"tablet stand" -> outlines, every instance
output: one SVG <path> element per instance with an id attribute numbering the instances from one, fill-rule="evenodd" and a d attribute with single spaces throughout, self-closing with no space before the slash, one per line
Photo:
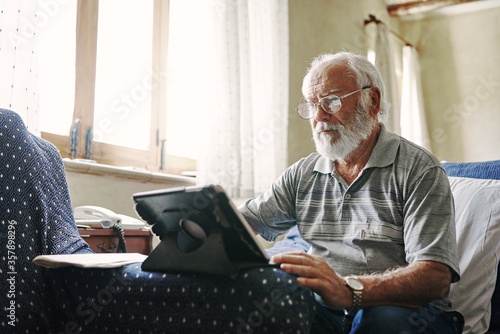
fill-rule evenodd
<path id="1" fill-rule="evenodd" d="M 238 267 L 232 263 L 227 254 L 224 247 L 223 234 L 221 230 L 210 232 L 205 242 L 198 248 L 191 252 L 184 252 L 179 249 L 177 238 L 177 233 L 169 232 L 143 263 L 141 268 L 145 271 L 167 272 L 178 271 L 195 272 L 226 275 L 234 275 L 238 271 Z"/>
<path id="2" fill-rule="evenodd" d="M 141 266 L 144 271 L 165 272 L 190 272 L 225 275 L 234 275 L 242 268 L 269 266 L 267 259 L 259 256 L 249 257 L 243 260 L 234 260 L 228 253 L 228 246 L 231 254 L 240 254 L 246 251 L 255 254 L 259 254 L 252 244 L 245 239 L 243 231 L 229 221 L 217 197 L 212 199 L 213 209 L 212 213 L 215 220 L 207 232 L 207 225 L 202 229 L 200 224 L 196 223 L 196 216 L 191 220 L 181 219 L 179 223 L 180 229 L 175 231 L 169 231 L 161 238 L 161 242 L 151 253 Z M 195 225 L 194 229 L 186 228 Z"/>

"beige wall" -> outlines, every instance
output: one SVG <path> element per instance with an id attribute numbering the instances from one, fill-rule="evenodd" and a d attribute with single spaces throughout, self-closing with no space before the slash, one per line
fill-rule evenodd
<path id="1" fill-rule="evenodd" d="M 310 59 L 320 53 L 343 50 L 366 54 L 368 39 L 362 22 L 371 12 L 388 24 L 392 29 L 397 31 L 418 48 L 420 57 L 423 94 L 433 154 L 442 160 L 462 162 L 500 159 L 500 6 L 477 11 L 477 6 L 487 6 L 500 1 L 481 1 L 477 3 L 451 6 L 456 8 L 408 20 L 389 18 L 383 0 L 289 0 L 290 40 L 290 104 L 288 146 L 288 160 L 290 164 L 314 151 L 308 122 L 301 119 L 294 110 L 301 97 L 301 81 Z"/>
<path id="2" fill-rule="evenodd" d="M 118 213 L 138 218 L 140 218 L 135 211 L 135 205 L 132 196 L 135 193 L 175 187 L 193 186 L 196 181 L 192 178 L 169 175 L 145 171 L 72 161 L 64 159 L 66 174 L 72 205 L 74 207 L 86 205 L 92 205 L 104 207 Z"/>
<path id="3" fill-rule="evenodd" d="M 500 5 L 497 0 L 497 7 L 489 7 L 490 0 L 483 3 L 461 5 L 419 19 L 408 21 L 401 21 L 400 28 L 401 33 L 419 48 L 423 94 L 433 153 L 442 160 L 464 162 L 500 159 Z"/>
<path id="4" fill-rule="evenodd" d="M 364 27 L 364 19 L 367 19 L 369 14 L 373 14 L 383 20 L 389 20 L 383 0 L 289 0 L 290 50 L 290 95 L 289 102 L 290 108 L 288 142 L 288 162 L 291 164 L 315 150 L 308 121 L 301 119 L 294 109 L 302 97 L 301 91 L 302 79 L 311 59 L 318 54 L 327 52 L 350 51 L 366 55 L 368 40 Z"/>

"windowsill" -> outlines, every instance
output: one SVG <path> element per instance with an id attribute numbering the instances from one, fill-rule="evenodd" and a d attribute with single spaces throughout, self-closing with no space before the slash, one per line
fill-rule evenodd
<path id="1" fill-rule="evenodd" d="M 155 172 L 151 172 L 146 170 L 133 167 L 120 167 L 79 160 L 72 160 L 64 157 L 63 161 L 66 171 L 83 174 L 102 175 L 131 179 L 147 182 L 159 183 L 172 182 L 186 183 L 196 185 L 196 179 L 192 177 L 174 175 Z"/>

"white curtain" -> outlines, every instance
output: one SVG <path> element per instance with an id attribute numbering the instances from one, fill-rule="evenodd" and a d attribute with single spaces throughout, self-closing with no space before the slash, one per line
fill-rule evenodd
<path id="1" fill-rule="evenodd" d="M 376 24 L 375 31 L 367 30 L 372 36 L 371 40 L 373 44 L 369 47 L 368 58 L 379 70 L 386 86 L 387 94 L 391 106 L 385 123 L 388 129 L 425 148 L 430 150 L 430 143 L 425 116 L 421 85 L 418 52 L 413 46 L 407 45 L 402 48 L 402 75 L 398 77 L 397 70 L 400 57 L 395 57 L 400 53 L 394 51 L 391 41 L 391 33 L 385 24 Z"/>
<path id="2" fill-rule="evenodd" d="M 2 1 L 0 9 L 0 107 L 15 111 L 22 117 L 28 128 L 32 133 L 39 134 L 38 121 L 37 63 L 36 46 L 36 33 L 39 28 L 37 13 L 37 0 L 27 1 Z"/>
<path id="3" fill-rule="evenodd" d="M 383 24 L 372 24 L 370 26 L 375 26 L 375 31 L 371 33 L 375 36 L 372 39 L 374 42 L 369 53 L 369 59 L 378 69 L 384 81 L 386 88 L 387 99 L 390 104 L 390 108 L 388 111 L 387 117 L 384 121 L 386 128 L 395 133 L 400 133 L 400 92 L 396 72 L 395 59 L 390 37 L 390 33 L 387 27 Z"/>
<path id="4" fill-rule="evenodd" d="M 429 150 L 430 150 L 430 139 L 428 135 L 428 131 L 427 126 L 421 88 L 419 63 L 417 50 L 411 46 L 403 46 L 403 64 L 402 87 L 401 110 L 401 135 L 411 141 Z"/>
<path id="5" fill-rule="evenodd" d="M 288 0 L 190 0 L 191 5 L 203 13 L 203 17 L 193 19 L 189 28 L 198 31 L 191 43 L 196 46 L 198 60 L 190 62 L 191 66 L 184 66 L 177 77 L 174 73 L 178 66 L 169 60 L 169 96 L 173 98 L 182 78 L 189 78 L 191 84 L 187 89 L 191 95 L 180 111 L 191 129 L 198 129 L 192 135 L 199 144 L 197 178 L 199 185 L 220 184 L 232 198 L 248 198 L 266 189 L 285 170 L 287 161 L 288 81 Z M 170 22 L 171 38 L 175 38 L 176 23 Z M 172 1 L 170 15 L 176 16 L 176 3 Z M 185 45 L 188 49 L 194 45 Z"/>

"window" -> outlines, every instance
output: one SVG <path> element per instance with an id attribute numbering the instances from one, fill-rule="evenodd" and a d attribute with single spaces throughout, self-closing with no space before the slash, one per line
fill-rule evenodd
<path id="1" fill-rule="evenodd" d="M 170 13 L 176 13 L 169 18 L 168 78 L 167 107 L 168 113 L 167 118 L 166 151 L 178 156 L 183 155 L 195 159 L 198 155 L 200 135 L 205 133 L 201 120 L 200 113 L 206 112 L 207 96 L 207 89 L 203 88 L 207 83 L 201 82 L 200 77 L 194 78 L 190 75 L 186 75 L 185 67 L 189 65 L 190 73 L 200 73 L 207 70 L 207 64 L 212 63 L 208 58 L 210 53 L 207 51 L 199 52 L 207 49 L 208 39 L 200 33 L 200 27 L 209 27 L 206 23 L 211 2 L 190 1 L 182 0 L 178 1 L 172 0 L 170 4 Z M 184 87 L 197 87 L 191 90 Z M 184 19 L 189 16 L 189 20 Z"/>
<path id="2" fill-rule="evenodd" d="M 59 11 L 49 19 L 45 19 L 47 23 L 43 25 L 37 36 L 38 41 L 39 83 L 39 107 L 42 113 L 39 122 L 42 130 L 58 135 L 68 134 L 71 126 L 75 99 L 74 83 L 75 79 L 75 55 L 76 1 L 72 1 L 65 5 L 59 7 Z M 41 17 L 50 17 L 46 15 L 37 15 Z"/>
<path id="3" fill-rule="evenodd" d="M 145 150 L 149 149 L 151 136 L 137 134 L 149 134 L 151 129 L 152 76 L 153 26 L 151 18 L 153 17 L 153 0 L 141 1 L 139 6 L 136 0 L 108 0 L 99 2 L 98 27 L 96 66 L 95 93 L 93 137 L 96 141 L 109 144 L 120 145 L 137 149 Z"/>
<path id="4" fill-rule="evenodd" d="M 52 7 L 49 23 L 38 33 L 39 75 L 40 97 L 39 108 L 42 137 L 55 144 L 63 157 L 89 158 L 90 151 L 88 143 L 92 141 L 91 158 L 100 163 L 121 166 L 131 166 L 177 174 L 185 170 L 195 170 L 195 159 L 168 155 L 165 149 L 166 127 L 166 66 L 167 60 L 169 0 L 87 0 L 63 2 L 56 12 Z M 71 147 L 71 138 L 78 138 L 77 146 Z"/>

